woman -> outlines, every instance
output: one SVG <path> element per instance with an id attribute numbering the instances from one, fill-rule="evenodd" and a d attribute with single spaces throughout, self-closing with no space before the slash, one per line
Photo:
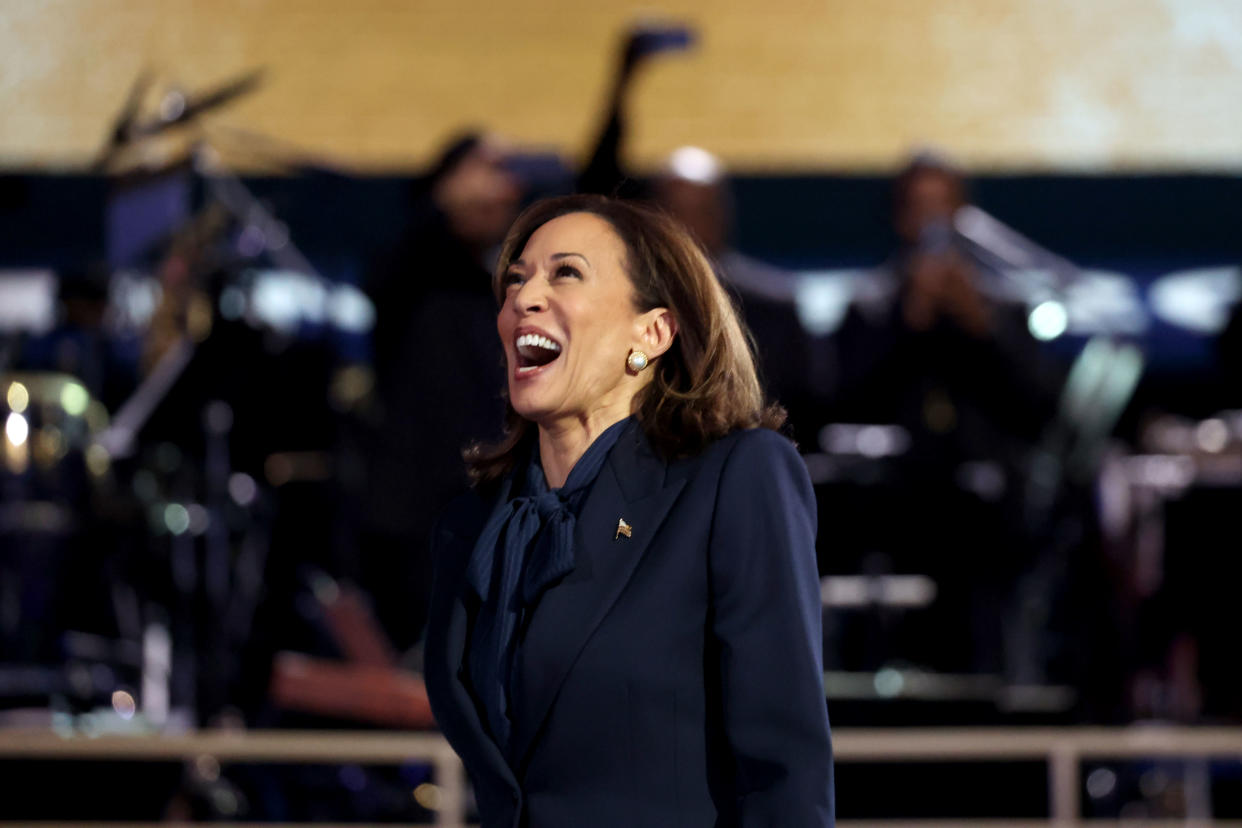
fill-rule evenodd
<path id="1" fill-rule="evenodd" d="M 507 358 L 509 421 L 504 442 L 469 453 L 477 493 L 451 507 L 433 538 L 436 571 L 426 653 L 427 686 L 437 720 L 472 777 L 483 827 L 718 826 L 828 826 L 833 820 L 831 745 L 822 685 L 820 603 L 814 552 L 815 507 L 807 474 L 793 446 L 771 429 L 784 419 L 779 408 L 765 407 L 746 340 L 729 301 L 700 250 L 671 220 L 636 205 L 592 196 L 572 196 L 539 202 L 517 218 L 497 266 L 498 329 Z"/>

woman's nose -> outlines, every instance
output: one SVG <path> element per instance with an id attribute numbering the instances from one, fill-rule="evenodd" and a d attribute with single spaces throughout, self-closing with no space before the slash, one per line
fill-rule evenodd
<path id="1" fill-rule="evenodd" d="M 545 285 L 543 279 L 537 276 L 526 280 L 519 289 L 515 298 L 515 303 L 518 310 L 524 313 L 531 313 L 544 310 L 547 306 Z"/>

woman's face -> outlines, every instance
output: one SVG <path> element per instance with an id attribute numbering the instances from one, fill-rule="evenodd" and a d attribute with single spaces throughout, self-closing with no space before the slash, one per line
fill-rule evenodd
<path id="1" fill-rule="evenodd" d="M 626 249 L 608 221 L 590 213 L 574 213 L 552 219 L 536 230 L 504 277 L 504 295 L 497 325 L 507 358 L 510 402 L 521 416 L 547 427 L 565 419 L 608 424 L 629 415 L 632 398 L 648 377 L 626 373 L 626 359 L 632 349 L 642 348 L 644 321 L 633 302 L 633 287 L 625 268 Z"/>

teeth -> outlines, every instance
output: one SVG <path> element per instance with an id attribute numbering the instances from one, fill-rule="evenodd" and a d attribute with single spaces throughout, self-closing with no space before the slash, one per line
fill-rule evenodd
<path id="1" fill-rule="evenodd" d="M 561 350 L 561 346 L 552 340 L 537 334 L 525 334 L 518 337 L 515 343 L 516 347 L 537 347 L 559 353 Z"/>

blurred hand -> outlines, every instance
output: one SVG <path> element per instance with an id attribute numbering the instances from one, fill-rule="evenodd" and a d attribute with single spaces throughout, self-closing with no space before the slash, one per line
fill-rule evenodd
<path id="1" fill-rule="evenodd" d="M 939 257 L 925 254 L 913 257 L 908 266 L 906 291 L 903 298 L 902 313 L 907 325 L 912 329 L 918 331 L 925 331 L 934 326 L 943 267 Z"/>
<path id="2" fill-rule="evenodd" d="M 990 333 L 991 315 L 987 302 L 975 287 L 973 268 L 955 252 L 915 254 L 908 267 L 906 293 L 903 301 L 902 312 L 907 325 L 913 330 L 925 331 L 933 327 L 938 319 L 944 319 L 974 336 L 984 337 Z"/>
<path id="3" fill-rule="evenodd" d="M 656 26 L 641 22 L 631 27 L 623 42 L 617 71 L 615 92 L 621 92 L 638 66 L 655 54 L 683 51 L 691 47 L 695 39 L 694 31 L 685 24 L 678 23 Z"/>
<path id="4" fill-rule="evenodd" d="M 973 268 L 955 253 L 949 255 L 941 284 L 940 307 L 962 329 L 978 337 L 988 336 L 991 329 L 991 314 L 989 304 L 976 287 Z"/>

